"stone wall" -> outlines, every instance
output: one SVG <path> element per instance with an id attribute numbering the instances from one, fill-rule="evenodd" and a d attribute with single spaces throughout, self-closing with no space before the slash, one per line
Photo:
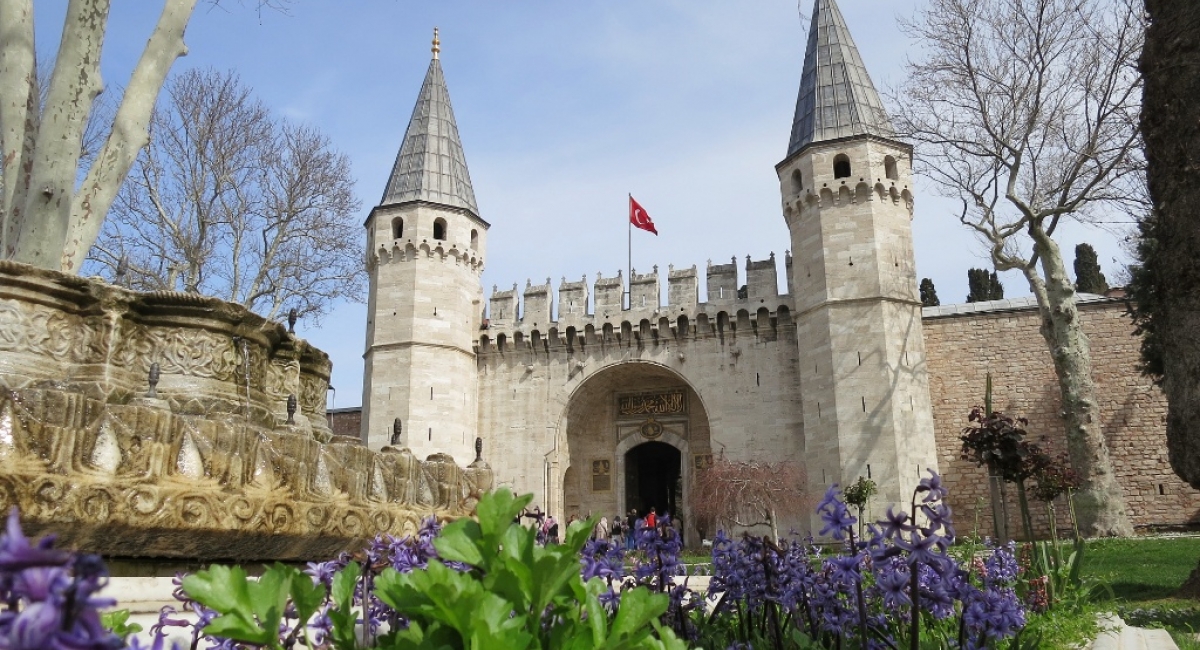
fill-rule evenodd
<path id="1" fill-rule="evenodd" d="M 1035 307 L 1011 310 L 929 317 L 928 312 L 924 322 L 940 466 L 947 482 L 960 533 L 971 532 L 978 515 L 980 531 L 987 535 L 992 530 L 986 471 L 960 459 L 959 433 L 972 406 L 983 403 L 986 373 L 993 374 L 993 407 L 1009 414 L 1028 418 L 1031 435 L 1042 436 L 1056 453 L 1066 451 L 1062 422 L 1058 414 L 1061 403 L 1057 381 L 1048 351 L 1038 330 L 1039 318 Z M 1142 530 L 1200 525 L 1200 491 L 1190 488 L 1175 475 L 1168 464 L 1165 435 L 1166 402 L 1163 393 L 1138 371 L 1138 339 L 1134 337 L 1123 300 L 1109 299 L 1086 302 L 1079 306 L 1085 329 L 1090 336 L 1101 421 L 1135 526 Z M 1020 531 L 1015 499 L 1008 509 L 1012 531 Z M 1046 515 L 1035 503 L 1036 525 L 1044 531 Z M 1060 524 L 1067 525 L 1065 504 L 1057 505 Z"/>
<path id="2" fill-rule="evenodd" d="M 772 303 L 761 299 L 757 314 L 741 308 L 734 314 L 715 304 L 699 304 L 696 319 L 637 320 L 636 309 L 611 315 L 624 321 L 615 328 L 608 327 L 567 338 L 555 326 L 546 334 L 535 331 L 506 340 L 483 341 L 479 353 L 480 412 L 479 433 L 488 449 L 496 450 L 488 458 L 500 483 L 519 493 L 534 492 L 536 502 L 556 516 L 568 515 L 563 486 L 569 468 L 590 475 L 590 460 L 609 457 L 618 461 L 618 435 L 609 421 L 585 414 L 586 422 L 571 419 L 573 403 L 594 393 L 608 396 L 652 387 L 641 382 L 654 377 L 660 387 L 688 387 L 699 401 L 692 410 L 693 418 L 702 412 L 707 422 L 692 422 L 686 452 L 692 454 L 723 453 L 732 460 L 762 459 L 803 461 L 804 449 L 795 330 L 784 298 Z M 602 499 L 593 511 L 615 508 L 616 502 Z M 580 502 L 581 514 L 593 509 L 591 504 Z"/>
<path id="3" fill-rule="evenodd" d="M 327 414 L 329 426 L 335 436 L 360 437 L 362 416 L 362 407 L 357 407 L 330 409 Z"/>

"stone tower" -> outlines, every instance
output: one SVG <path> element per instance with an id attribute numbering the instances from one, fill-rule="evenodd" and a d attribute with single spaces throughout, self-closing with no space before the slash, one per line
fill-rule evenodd
<path id="1" fill-rule="evenodd" d="M 818 495 L 830 483 L 850 484 L 860 476 L 872 479 L 879 486 L 878 505 L 906 502 L 925 468 L 936 468 L 936 452 L 912 240 L 911 146 L 898 141 L 835 0 L 815 0 L 796 110 L 787 156 L 777 167 L 785 218 L 790 232 L 793 257 L 791 269 L 796 315 L 806 455 L 810 490 Z"/>
<path id="2" fill-rule="evenodd" d="M 474 343 L 481 324 L 483 306 L 480 279 L 484 264 L 488 223 L 480 218 L 439 57 L 439 41 L 435 29 L 432 58 L 383 197 L 367 218 L 369 289 L 363 404 L 362 437 L 370 448 L 377 449 L 391 442 L 397 418 L 402 430 L 395 443 L 408 447 L 421 459 L 434 452 L 447 452 L 463 463 L 473 458 L 478 396 Z"/>

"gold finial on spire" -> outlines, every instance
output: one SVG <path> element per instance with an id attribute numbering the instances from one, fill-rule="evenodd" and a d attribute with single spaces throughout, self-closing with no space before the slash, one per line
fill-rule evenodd
<path id="1" fill-rule="evenodd" d="M 435 27 L 431 50 L 433 54 L 433 58 L 437 60 L 440 51 L 440 47 L 439 32 L 437 27 Z"/>

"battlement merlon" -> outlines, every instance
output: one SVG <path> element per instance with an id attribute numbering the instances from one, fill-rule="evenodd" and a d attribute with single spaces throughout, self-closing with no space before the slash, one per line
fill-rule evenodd
<path id="1" fill-rule="evenodd" d="M 676 270 L 672 264 L 667 271 L 667 305 L 660 303 L 660 272 L 657 266 L 649 273 L 632 272 L 629 284 L 630 306 L 625 306 L 625 279 L 622 272 L 608 278 L 599 273 L 591 287 L 592 311 L 588 311 L 589 291 L 586 274 L 577 281 L 561 280 L 558 290 L 557 311 L 550 311 L 554 298 L 550 278 L 545 284 L 535 285 L 528 281 L 522 293 L 514 283 L 512 289 L 500 290 L 494 285 L 489 302 L 489 324 L 480 334 L 482 339 L 494 341 L 503 334 L 508 341 L 519 338 L 529 343 L 535 331 L 543 341 L 553 329 L 561 339 L 570 329 L 581 334 L 589 328 L 600 333 L 607 326 L 619 333 L 623 327 L 638 329 L 645 323 L 652 329 L 677 328 L 685 321 L 696 325 L 703 321 L 717 334 L 719 319 L 736 327 L 739 317 L 746 328 L 765 311 L 765 317 L 774 317 L 782 307 L 788 313 L 794 308 L 791 294 L 780 294 L 778 287 L 778 261 L 773 253 L 765 260 L 752 260 L 747 255 L 745 282 L 740 284 L 737 258 L 727 264 L 715 265 L 709 262 L 706 268 L 708 301 L 700 302 L 698 272 L 696 265 Z M 785 257 L 785 265 L 791 265 L 790 251 Z"/>

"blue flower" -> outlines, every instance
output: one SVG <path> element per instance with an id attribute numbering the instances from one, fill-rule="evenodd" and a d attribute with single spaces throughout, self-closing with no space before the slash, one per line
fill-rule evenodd
<path id="1" fill-rule="evenodd" d="M 823 535 L 831 535 L 835 540 L 842 541 L 853 530 L 853 526 L 857 523 L 857 519 L 851 515 L 845 504 L 841 500 L 837 484 L 833 484 L 827 491 L 818 508 L 818 513 L 825 525 L 818 534 Z"/>
<path id="2" fill-rule="evenodd" d="M 10 510 L 6 525 L 6 533 L 0 536 L 0 571 L 6 572 L 19 571 L 27 567 L 42 566 L 60 566 L 68 564 L 71 557 L 69 553 L 51 548 L 54 541 L 54 536 L 46 536 L 39 540 L 36 546 L 31 545 L 23 533 L 20 526 L 18 509 L 14 506 Z"/>
<path id="3" fill-rule="evenodd" d="M 888 539 L 893 539 L 914 528 L 909 522 L 909 514 L 903 510 L 896 512 L 893 505 L 889 505 L 886 514 L 886 518 L 878 522 L 882 527 L 881 532 L 881 536 Z"/>
<path id="4" fill-rule="evenodd" d="M 882 593 L 885 608 L 895 610 L 912 605 L 909 593 L 910 574 L 904 564 L 898 563 L 890 563 L 876 572 L 876 584 Z"/>
<path id="5" fill-rule="evenodd" d="M 921 480 L 917 488 L 917 492 L 928 492 L 921 502 L 928 503 L 944 499 L 948 493 L 948 490 L 942 486 L 942 482 L 939 474 L 933 470 L 926 468 L 930 475 L 929 477 Z"/>

